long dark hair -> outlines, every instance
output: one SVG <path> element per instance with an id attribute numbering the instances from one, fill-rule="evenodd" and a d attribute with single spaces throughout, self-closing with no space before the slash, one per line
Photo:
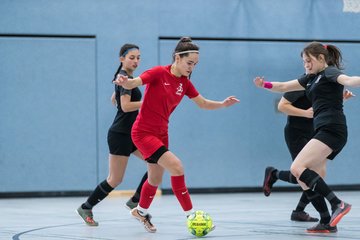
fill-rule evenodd
<path id="1" fill-rule="evenodd" d="M 130 49 L 138 49 L 139 51 L 139 47 L 137 45 L 133 44 L 126 43 L 128 44 L 124 44 L 121 48 L 119 53 L 119 57 L 125 57 Z M 114 77 L 112 81 L 112 82 L 116 80 L 117 76 L 119 73 L 122 67 L 122 62 L 121 62 L 117 70 L 114 75 Z"/>
<path id="2" fill-rule="evenodd" d="M 329 44 L 327 45 L 322 44 L 318 42 L 311 42 L 305 47 L 301 53 L 301 58 L 304 54 L 307 56 L 311 55 L 317 58 L 318 58 L 320 54 L 323 54 L 325 58 L 326 63 L 330 66 L 335 66 L 339 69 L 343 69 L 342 60 L 342 55 L 340 49 L 334 45 Z"/>

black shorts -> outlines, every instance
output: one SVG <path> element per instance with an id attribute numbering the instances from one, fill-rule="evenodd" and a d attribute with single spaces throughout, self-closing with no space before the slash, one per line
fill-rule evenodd
<path id="1" fill-rule="evenodd" d="M 108 131 L 108 135 L 107 138 L 109 150 L 110 154 L 115 155 L 126 156 L 130 156 L 130 154 L 137 150 L 137 149 L 132 140 L 130 134 L 121 133 L 112 131 Z"/>
<path id="2" fill-rule="evenodd" d="M 293 160 L 295 159 L 298 154 L 309 141 L 310 141 L 314 134 L 314 130 L 313 132 L 312 129 L 304 129 L 294 128 L 287 125 L 284 129 L 284 134 L 286 143 Z"/>
<path id="3" fill-rule="evenodd" d="M 347 141 L 347 126 L 345 125 L 333 124 L 329 125 L 326 125 L 319 128 L 315 131 L 315 134 L 313 138 L 318 140 L 322 142 L 331 148 L 333 151 L 327 158 L 331 160 L 333 160 L 334 159 L 336 155 L 338 155 L 345 145 Z"/>

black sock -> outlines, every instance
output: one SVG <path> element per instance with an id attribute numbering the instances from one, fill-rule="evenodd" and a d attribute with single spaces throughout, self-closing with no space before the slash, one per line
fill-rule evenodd
<path id="1" fill-rule="evenodd" d="M 288 182 L 294 184 L 298 184 L 296 177 L 292 175 L 290 171 L 277 171 L 277 178 L 283 181 Z"/>
<path id="2" fill-rule="evenodd" d="M 144 183 L 147 179 L 148 177 L 148 173 L 146 172 L 142 178 L 140 183 L 137 188 L 135 193 L 131 199 L 133 203 L 134 201 L 135 203 L 139 202 L 140 198 L 140 195 L 142 187 Z"/>
<path id="3" fill-rule="evenodd" d="M 81 207 L 84 209 L 91 209 L 97 204 L 105 198 L 114 188 L 111 187 L 105 179 L 104 181 L 100 183 L 90 195 L 85 203 L 83 203 Z"/>
<path id="4" fill-rule="evenodd" d="M 299 179 L 303 182 L 311 189 L 315 192 L 318 193 L 327 199 L 330 203 L 333 209 L 339 204 L 341 203 L 341 200 L 337 198 L 333 191 L 332 191 L 320 176 L 315 172 L 309 169 L 305 169 L 303 173 L 301 175 Z"/>
<path id="5" fill-rule="evenodd" d="M 295 211 L 304 211 L 305 208 L 310 202 L 306 194 L 304 193 L 306 192 L 303 192 L 296 208 Z"/>
<path id="6" fill-rule="evenodd" d="M 330 214 L 324 198 L 319 194 L 315 192 L 310 189 L 306 190 L 305 189 L 304 193 L 317 211 L 320 215 L 320 223 L 326 224 L 330 222 Z"/>

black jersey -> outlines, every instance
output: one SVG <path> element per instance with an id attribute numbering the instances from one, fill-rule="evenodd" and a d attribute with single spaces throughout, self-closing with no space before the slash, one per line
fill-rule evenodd
<path id="1" fill-rule="evenodd" d="M 307 75 L 302 77 L 298 79 L 299 83 L 305 88 L 306 94 L 311 101 L 314 112 L 314 126 L 315 130 L 322 126 L 329 124 L 339 124 L 346 125 L 346 120 L 345 116 L 343 112 L 343 94 L 344 86 L 338 83 L 337 80 L 338 76 L 343 73 L 337 68 L 333 66 L 329 66 L 324 70 L 315 75 Z"/>
<path id="2" fill-rule="evenodd" d="M 292 92 L 288 92 L 283 95 L 283 97 L 291 103 L 294 107 L 306 110 L 312 107 L 312 105 L 310 101 L 307 97 L 305 91 L 296 91 Z M 292 116 L 288 115 L 287 120 L 287 125 L 290 127 L 304 130 L 305 131 L 313 132 L 313 119 L 311 118 L 302 117 L 296 116 Z"/>
<path id="3" fill-rule="evenodd" d="M 115 97 L 117 104 L 117 108 L 118 110 L 112 125 L 111 126 L 109 130 L 112 131 L 124 133 L 129 134 L 131 134 L 131 129 L 134 122 L 137 116 L 139 111 L 138 110 L 130 112 L 123 112 L 122 108 L 121 107 L 121 96 L 126 94 L 131 96 L 131 102 L 138 101 L 140 101 L 142 96 L 141 92 L 137 86 L 136 88 L 129 90 L 125 89 L 121 86 L 115 85 Z M 121 70 L 120 74 L 128 76 L 128 75 L 125 71 Z M 133 76 L 129 76 L 130 79 Z"/>

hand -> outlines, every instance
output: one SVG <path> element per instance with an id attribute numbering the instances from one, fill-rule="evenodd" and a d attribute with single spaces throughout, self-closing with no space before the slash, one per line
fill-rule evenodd
<path id="1" fill-rule="evenodd" d="M 128 82 L 128 76 L 126 76 L 118 74 L 117 77 L 113 82 L 113 83 L 117 85 L 122 86 Z"/>
<path id="2" fill-rule="evenodd" d="M 313 118 L 313 108 L 312 107 L 306 110 L 305 111 L 305 116 L 303 117 L 309 118 Z"/>
<path id="3" fill-rule="evenodd" d="M 258 87 L 263 88 L 265 80 L 264 77 L 257 77 L 253 80 L 254 82 L 254 84 Z"/>
<path id="4" fill-rule="evenodd" d="M 228 97 L 224 100 L 223 100 L 222 104 L 226 107 L 228 107 L 234 105 L 236 103 L 241 102 L 234 96 L 230 96 Z"/>
<path id="5" fill-rule="evenodd" d="M 343 94 L 343 99 L 346 100 L 352 97 L 357 96 L 355 95 L 350 91 L 347 89 L 346 89 Z"/>

